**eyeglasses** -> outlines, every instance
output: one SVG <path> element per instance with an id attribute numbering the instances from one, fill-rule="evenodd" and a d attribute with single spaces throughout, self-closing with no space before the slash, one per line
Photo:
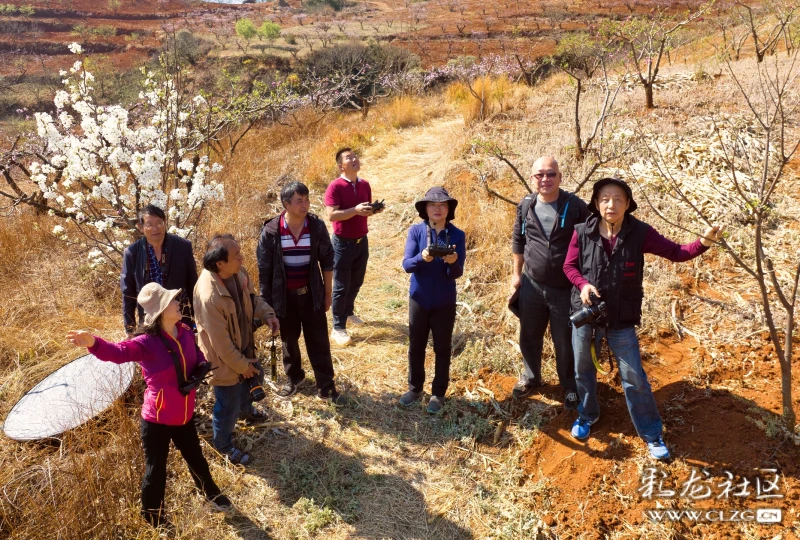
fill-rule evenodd
<path id="1" fill-rule="evenodd" d="M 555 172 L 549 172 L 545 173 L 537 173 L 532 176 L 538 180 L 542 180 L 545 176 L 549 179 L 553 179 L 557 177 L 559 173 Z"/>

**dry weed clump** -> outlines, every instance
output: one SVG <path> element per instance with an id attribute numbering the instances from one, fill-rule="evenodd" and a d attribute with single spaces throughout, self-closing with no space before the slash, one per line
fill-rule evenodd
<path id="1" fill-rule="evenodd" d="M 523 86 L 511 82 L 505 77 L 497 77 L 483 76 L 469 83 L 465 82 L 456 82 L 449 85 L 445 91 L 446 99 L 460 110 L 466 124 L 470 124 L 487 119 L 495 114 L 506 112 L 518 106 L 526 92 Z"/>
<path id="2" fill-rule="evenodd" d="M 0 484 L 3 488 L 0 498 L 0 523 L 5 537 L 30 539 L 69 538 L 137 538 L 140 527 L 138 495 L 143 466 L 139 437 L 138 407 L 119 401 L 96 421 L 63 435 L 59 441 L 21 444 L 4 442 L 1 454 L 5 465 L 0 471 Z"/>
<path id="3" fill-rule="evenodd" d="M 419 107 L 419 101 L 410 96 L 398 96 L 392 100 L 386 108 L 386 116 L 390 118 L 390 123 L 394 128 L 401 129 L 421 125 L 425 119 L 425 111 Z"/>

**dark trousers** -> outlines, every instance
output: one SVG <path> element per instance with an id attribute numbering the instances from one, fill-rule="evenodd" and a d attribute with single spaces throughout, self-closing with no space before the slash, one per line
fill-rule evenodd
<path id="1" fill-rule="evenodd" d="M 302 331 L 311 366 L 313 370 L 318 390 L 323 394 L 327 394 L 328 390 L 334 387 L 334 372 L 327 329 L 327 316 L 324 310 L 315 311 L 312 298 L 310 292 L 302 295 L 286 294 L 286 317 L 279 317 L 283 354 L 284 372 L 291 381 L 298 382 L 306 376 L 302 367 L 299 340 Z"/>
<path id="2" fill-rule="evenodd" d="M 456 314 L 456 304 L 428 310 L 423 308 L 413 299 L 409 297 L 409 390 L 422 393 L 425 379 L 425 352 L 428 341 L 428 337 L 432 332 L 435 357 L 435 372 L 432 384 L 432 394 L 444 398 L 449 382 L 449 372 L 451 357 L 451 343 Z"/>
<path id="3" fill-rule="evenodd" d="M 208 463 L 202 453 L 198 436 L 193 418 L 183 426 L 173 426 L 155 423 L 141 419 L 141 436 L 144 452 L 146 467 L 141 489 L 142 513 L 146 520 L 156 526 L 163 520 L 163 507 L 166 479 L 169 444 L 171 440 L 183 457 L 187 464 L 193 480 L 198 490 L 211 500 L 221 493 L 211 476 Z"/>
<path id="4" fill-rule="evenodd" d="M 357 295 L 363 283 L 366 271 L 369 254 L 367 237 L 365 235 L 359 243 L 344 241 L 335 236 L 333 240 L 334 259 L 332 305 L 334 328 L 342 330 L 346 329 L 347 317 L 354 314 L 354 303 Z"/>
<path id="5" fill-rule="evenodd" d="M 571 305 L 571 289 L 552 287 L 535 282 L 523 273 L 521 279 L 520 302 L 520 347 L 523 357 L 525 379 L 530 382 L 541 383 L 541 360 L 544 335 L 549 323 L 556 356 L 556 367 L 560 385 L 567 392 L 576 392 L 575 370 L 572 343 L 572 332 L 569 320 Z"/>

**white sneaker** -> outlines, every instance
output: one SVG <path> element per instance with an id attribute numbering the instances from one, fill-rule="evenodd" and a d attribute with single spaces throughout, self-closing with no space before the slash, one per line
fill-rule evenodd
<path id="1" fill-rule="evenodd" d="M 337 345 L 341 346 L 345 346 L 349 344 L 351 340 L 349 335 L 346 330 L 334 329 L 331 334 L 331 337 Z"/>
<path id="2" fill-rule="evenodd" d="M 351 324 L 354 326 L 359 326 L 364 324 L 364 321 L 357 316 L 355 315 L 350 315 L 347 320 L 349 324 Z"/>

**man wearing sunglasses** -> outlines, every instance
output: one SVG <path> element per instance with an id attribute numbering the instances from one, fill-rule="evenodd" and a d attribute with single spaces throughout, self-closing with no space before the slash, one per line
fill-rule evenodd
<path id="1" fill-rule="evenodd" d="M 556 365 L 559 382 L 565 394 L 564 405 L 567 410 L 575 410 L 578 404 L 569 318 L 570 312 L 571 284 L 563 272 L 563 265 L 575 225 L 584 222 L 589 215 L 586 203 L 575 195 L 560 188 L 562 177 L 557 161 L 552 157 L 541 157 L 533 164 L 530 182 L 535 192 L 524 197 L 518 206 L 512 237 L 513 266 L 512 287 L 519 300 L 520 334 L 519 344 L 523 357 L 523 373 L 513 390 L 513 396 L 519 398 L 526 397 L 542 384 L 541 363 L 544 335 L 549 323 L 556 358 Z"/>

